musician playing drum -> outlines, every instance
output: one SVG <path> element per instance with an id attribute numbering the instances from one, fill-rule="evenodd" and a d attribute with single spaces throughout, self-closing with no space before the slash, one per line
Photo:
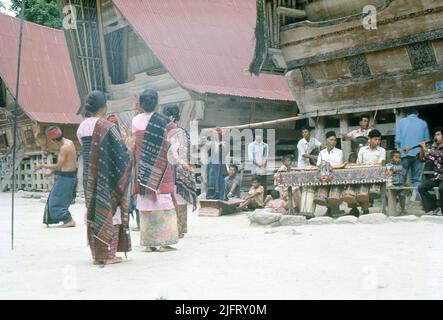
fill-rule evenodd
<path id="1" fill-rule="evenodd" d="M 385 165 L 386 161 L 386 150 L 380 146 L 382 136 L 380 131 L 376 129 L 372 129 L 369 134 L 369 145 L 364 147 L 360 148 L 358 155 L 357 164 L 364 165 L 372 165 L 376 164 Z M 369 214 L 369 193 L 368 197 L 362 197 L 359 202 L 362 208 L 363 214 Z M 361 214 L 357 208 L 357 204 L 347 204 L 351 209 L 350 215 L 358 216 Z M 369 192 L 369 186 L 365 192 Z"/>
<path id="2" fill-rule="evenodd" d="M 321 166 L 323 162 L 324 163 L 329 163 L 332 168 L 343 165 L 343 151 L 335 147 L 337 143 L 337 139 L 335 131 L 331 131 L 326 134 L 326 148 L 320 151 L 317 161 L 317 166 Z M 335 214 L 339 212 L 339 206 L 332 204 L 328 203 L 327 205 L 328 209 L 326 215 L 331 215 Z"/>

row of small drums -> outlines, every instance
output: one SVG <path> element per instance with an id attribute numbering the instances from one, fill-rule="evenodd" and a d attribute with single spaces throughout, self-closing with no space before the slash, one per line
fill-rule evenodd
<path id="1" fill-rule="evenodd" d="M 339 205 L 343 202 L 345 202 L 352 205 L 360 202 L 366 202 L 372 199 L 380 198 L 381 192 L 381 188 L 379 184 L 363 184 L 361 185 L 350 185 L 345 187 L 341 186 L 323 187 L 304 187 L 302 191 L 301 200 L 302 206 L 309 212 L 310 203 L 324 206 L 328 204 L 333 205 Z"/>

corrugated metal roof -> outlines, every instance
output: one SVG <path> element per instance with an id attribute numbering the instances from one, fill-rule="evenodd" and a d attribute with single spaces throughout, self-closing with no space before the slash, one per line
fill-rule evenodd
<path id="1" fill-rule="evenodd" d="M 80 123 L 82 119 L 75 114 L 81 104 L 78 93 L 65 37 L 62 31 L 27 22 L 25 22 L 23 32 L 22 59 L 20 81 L 20 92 L 19 103 L 24 112 L 32 119 L 38 122 L 45 123 L 74 124 Z M 0 14 L 0 75 L 13 95 L 15 96 L 18 50 L 18 43 L 20 24 L 20 19 Z"/>
<path id="2" fill-rule="evenodd" d="M 256 16 L 256 0 L 112 0 L 116 6 L 138 34 L 147 44 L 173 76 L 185 87 L 200 93 L 211 93 L 277 100 L 294 101 L 286 80 L 283 76 L 261 74 L 258 78 L 249 74 L 248 67 L 253 57 L 254 45 L 254 32 Z"/>

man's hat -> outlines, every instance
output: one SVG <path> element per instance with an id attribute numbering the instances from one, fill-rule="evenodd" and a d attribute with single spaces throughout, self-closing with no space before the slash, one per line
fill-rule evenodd
<path id="1" fill-rule="evenodd" d="M 56 126 L 49 126 L 45 131 L 45 133 L 48 139 L 55 140 L 61 138 L 63 134 L 60 128 Z"/>
<path id="2" fill-rule="evenodd" d="M 335 137 L 336 139 L 336 133 L 334 131 L 330 131 L 326 133 L 326 139 L 329 139 L 331 137 Z"/>

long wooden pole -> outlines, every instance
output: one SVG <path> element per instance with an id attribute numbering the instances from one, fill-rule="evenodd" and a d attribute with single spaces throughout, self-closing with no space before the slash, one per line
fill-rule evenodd
<path id="1" fill-rule="evenodd" d="M 231 126 L 223 127 L 220 128 L 224 129 L 242 129 L 257 128 L 271 125 L 275 125 L 290 122 L 294 122 L 299 120 L 306 119 L 306 117 L 304 116 L 297 116 L 295 117 L 285 118 L 274 120 L 262 122 L 253 123 L 242 125 Z M 205 128 L 201 131 L 213 130 L 217 128 Z"/>
<path id="2" fill-rule="evenodd" d="M 15 104 L 13 120 L 13 150 L 12 173 L 12 198 L 11 221 L 11 250 L 14 250 L 14 230 L 15 208 L 15 191 L 16 177 L 15 170 L 16 162 L 17 140 L 17 118 L 19 110 L 19 89 L 21 64 L 22 42 L 23 31 L 24 21 L 24 15 L 26 0 L 22 0 L 22 3 L 20 15 L 20 28 L 19 37 L 18 54 L 16 90 Z"/>

